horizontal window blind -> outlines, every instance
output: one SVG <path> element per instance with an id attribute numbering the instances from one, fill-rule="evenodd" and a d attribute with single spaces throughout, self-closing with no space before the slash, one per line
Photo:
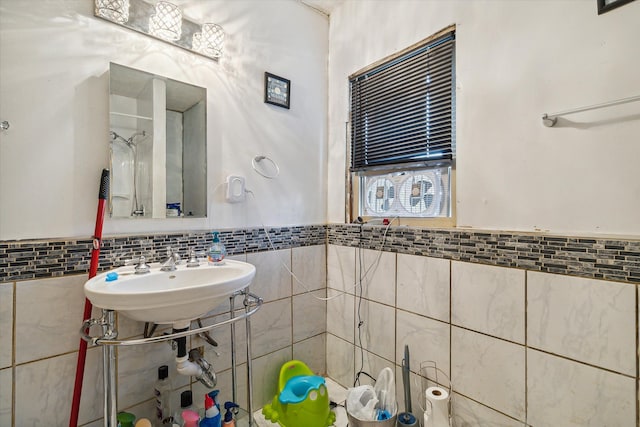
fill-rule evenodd
<path id="1" fill-rule="evenodd" d="M 386 165 L 429 164 L 455 157 L 454 127 L 455 51 L 455 36 L 452 32 L 364 73 L 350 78 L 351 118 L 351 170 L 355 172 Z"/>

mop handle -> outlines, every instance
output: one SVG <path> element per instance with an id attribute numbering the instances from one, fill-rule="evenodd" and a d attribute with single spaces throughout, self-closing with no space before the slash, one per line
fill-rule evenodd
<path id="1" fill-rule="evenodd" d="M 95 277 L 98 268 L 104 218 L 104 208 L 109 192 L 109 169 L 103 169 L 102 172 L 99 192 L 98 197 L 98 204 L 94 234 L 93 239 L 93 244 L 89 274 L 89 279 Z M 80 402 L 86 357 L 87 347 L 87 342 L 80 338 L 80 343 L 79 348 L 71 411 L 69 422 L 69 427 L 77 427 L 78 421 Z M 85 303 L 83 317 L 83 321 L 87 319 L 91 316 L 92 306 L 91 302 L 85 298 Z"/>

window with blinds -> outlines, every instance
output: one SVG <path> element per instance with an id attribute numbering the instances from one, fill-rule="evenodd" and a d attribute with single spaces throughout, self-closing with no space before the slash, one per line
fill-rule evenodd
<path id="1" fill-rule="evenodd" d="M 455 154 L 455 31 L 450 28 L 432 37 L 425 42 L 350 77 L 351 127 L 351 171 L 360 175 L 360 215 L 377 216 L 434 217 L 451 216 L 450 176 Z"/>

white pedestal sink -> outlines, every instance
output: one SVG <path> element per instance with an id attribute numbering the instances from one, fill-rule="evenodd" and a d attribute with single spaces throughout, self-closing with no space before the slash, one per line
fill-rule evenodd
<path id="1" fill-rule="evenodd" d="M 123 267 L 100 274 L 85 283 L 84 288 L 85 294 L 94 306 L 109 310 L 114 310 L 134 320 L 159 324 L 172 324 L 176 327 L 184 328 L 189 326 L 190 321 L 201 317 L 227 300 L 232 294 L 249 286 L 255 275 L 256 268 L 249 263 L 233 260 L 225 260 L 221 265 L 209 265 L 204 261 L 199 267 L 188 267 L 184 265 L 177 265 L 175 271 L 166 272 L 160 270 L 160 265 L 152 265 L 149 273 L 135 274 L 134 267 Z"/>

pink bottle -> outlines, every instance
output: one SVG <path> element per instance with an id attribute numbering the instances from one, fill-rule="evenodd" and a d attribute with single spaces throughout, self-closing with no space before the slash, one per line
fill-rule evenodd
<path id="1" fill-rule="evenodd" d="M 199 415 L 197 412 L 190 410 L 186 410 L 182 412 L 182 417 L 184 421 L 184 427 L 198 427 Z"/>

